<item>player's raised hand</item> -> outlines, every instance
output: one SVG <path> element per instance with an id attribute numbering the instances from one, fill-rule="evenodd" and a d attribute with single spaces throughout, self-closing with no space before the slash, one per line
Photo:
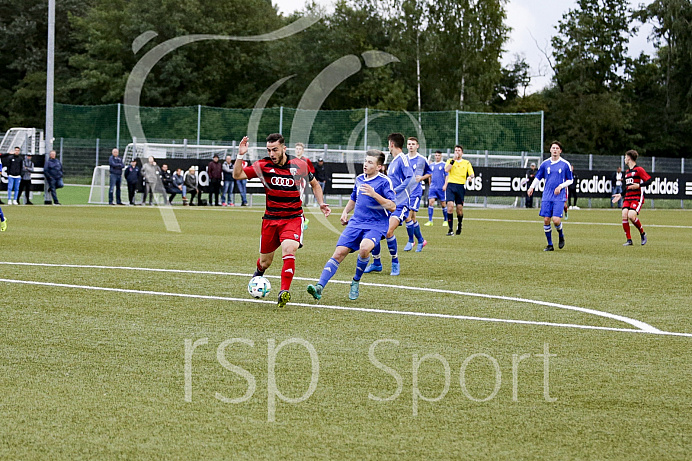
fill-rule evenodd
<path id="1" fill-rule="evenodd" d="M 249 141 L 247 136 L 243 137 L 239 144 L 238 156 L 239 155 L 243 155 L 248 152 L 248 147 Z"/>
<path id="2" fill-rule="evenodd" d="M 618 202 L 622 197 L 622 194 L 616 194 L 614 195 L 613 196 L 611 202 L 614 204 Z"/>

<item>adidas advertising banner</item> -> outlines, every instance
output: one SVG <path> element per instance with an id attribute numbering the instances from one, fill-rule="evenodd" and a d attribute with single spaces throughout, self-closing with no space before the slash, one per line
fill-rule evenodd
<path id="1" fill-rule="evenodd" d="M 524 196 L 530 185 L 526 179 L 526 169 L 514 168 L 499 168 L 473 167 L 477 177 L 466 182 L 466 195 L 477 196 Z M 644 189 L 645 197 L 655 199 L 692 199 L 692 174 L 670 173 L 649 173 L 653 178 L 652 183 Z M 600 198 L 612 196 L 613 181 L 612 177 L 615 171 L 590 170 L 575 170 L 575 181 L 578 197 L 583 198 Z M 534 194 L 542 194 L 544 181 L 540 181 Z"/>
<path id="2" fill-rule="evenodd" d="M 524 196 L 530 185 L 526 179 L 526 168 L 495 168 L 473 166 L 476 177 L 466 182 L 466 194 L 472 196 Z M 649 173 L 654 178 L 651 185 L 645 189 L 645 197 L 655 199 L 692 199 L 692 174 L 668 173 Z M 612 177 L 615 171 L 593 170 L 575 170 L 577 193 L 580 198 L 610 197 L 612 193 Z M 349 195 L 353 187 L 355 176 L 362 173 L 362 165 L 349 165 L 342 163 L 325 163 L 328 180 L 326 188 L 326 193 Z M 172 171 L 179 167 L 185 171 L 191 166 L 198 166 L 200 187 L 204 190 L 209 183 L 206 170 L 209 160 L 185 159 L 158 160 L 159 166 L 166 162 Z M 248 193 L 263 193 L 263 187 L 258 178 L 247 182 Z M 543 190 L 543 181 L 541 181 L 535 192 L 539 198 Z M 6 178 L 3 178 L 3 185 L 6 190 Z"/>

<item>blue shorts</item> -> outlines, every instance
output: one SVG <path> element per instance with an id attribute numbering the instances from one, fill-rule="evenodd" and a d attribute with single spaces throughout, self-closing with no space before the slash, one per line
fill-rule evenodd
<path id="1" fill-rule="evenodd" d="M 409 210 L 416 212 L 420 211 L 419 210 L 421 200 L 422 196 L 419 196 L 413 197 L 413 195 L 410 199 L 410 203 Z"/>
<path id="2" fill-rule="evenodd" d="M 379 243 L 386 234 L 387 230 L 382 231 L 375 229 L 363 229 L 347 226 L 345 230 L 342 233 L 336 245 L 337 246 L 343 246 L 348 248 L 352 251 L 358 251 L 360 248 L 361 241 L 367 239 L 372 240 L 375 244 Z"/>
<path id="3" fill-rule="evenodd" d="M 563 214 L 565 201 L 549 201 L 543 200 L 540 208 L 539 216 L 544 217 L 558 217 L 562 218 Z"/>
<path id="4" fill-rule="evenodd" d="M 457 205 L 463 205 L 466 191 L 463 184 L 452 183 L 448 183 L 446 191 L 446 201 L 448 202 L 453 201 Z"/>
<path id="5" fill-rule="evenodd" d="M 399 221 L 401 223 L 408 217 L 409 211 L 409 207 L 408 203 L 406 204 L 398 204 L 396 207 L 395 212 L 391 213 L 390 217 L 392 216 L 396 217 Z"/>
<path id="6" fill-rule="evenodd" d="M 441 189 L 435 189 L 431 188 L 429 191 L 428 195 L 428 199 L 437 199 L 441 201 L 446 201 L 446 196 L 445 192 Z"/>

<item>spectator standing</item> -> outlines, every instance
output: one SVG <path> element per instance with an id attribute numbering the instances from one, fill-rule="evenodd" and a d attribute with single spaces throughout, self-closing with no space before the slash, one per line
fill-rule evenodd
<path id="1" fill-rule="evenodd" d="M 125 177 L 128 189 L 128 199 L 130 205 L 135 205 L 135 198 L 138 186 L 141 182 L 142 178 L 140 168 L 137 163 L 137 159 L 133 158 L 130 164 L 125 171 Z"/>
<path id="2" fill-rule="evenodd" d="M 44 203 L 51 204 L 51 197 L 53 205 L 60 205 L 57 195 L 56 189 L 63 187 L 63 168 L 61 162 L 56 157 L 56 150 L 51 150 L 44 166 L 44 175 L 48 184 L 48 193 L 50 193 L 50 199 L 47 194 L 44 200 Z"/>
<path id="3" fill-rule="evenodd" d="M 247 197 L 247 179 L 242 179 L 240 180 L 235 180 L 235 184 L 241 196 L 241 206 L 248 206 Z M 240 160 L 243 168 L 246 168 L 249 164 L 241 158 Z M 238 159 L 235 160 L 238 161 Z"/>
<path id="4" fill-rule="evenodd" d="M 220 187 L 223 171 L 222 166 L 219 162 L 219 156 L 215 154 L 212 161 L 208 165 L 207 170 L 209 177 L 210 184 L 209 195 L 209 205 L 212 206 L 212 196 L 214 199 L 214 205 L 219 207 L 219 197 Z"/>
<path id="5" fill-rule="evenodd" d="M 567 208 L 577 210 L 581 209 L 577 206 L 578 194 L 577 188 L 578 176 L 574 172 L 573 166 L 571 164 L 570 166 L 573 176 L 573 181 L 568 187 L 568 193 L 567 197 L 568 199 L 568 206 L 571 202 L 573 204 Z M 567 219 L 567 217 L 564 218 Z"/>
<path id="6" fill-rule="evenodd" d="M 30 200 L 31 184 L 31 176 L 34 171 L 34 165 L 32 159 L 32 155 L 28 152 L 23 161 L 22 166 L 22 177 L 19 190 L 19 196 L 21 196 L 23 190 L 25 193 L 25 205 L 34 205 Z"/>
<path id="7" fill-rule="evenodd" d="M 317 164 L 314 165 L 315 172 L 314 175 L 318 182 L 322 190 L 324 196 L 326 184 L 327 179 L 326 166 L 324 162 L 324 159 L 320 157 L 318 160 Z"/>
<path id="8" fill-rule="evenodd" d="M 529 168 L 526 173 L 526 177 L 528 186 L 527 189 L 527 193 L 525 194 L 525 198 L 526 208 L 533 208 L 533 196 L 528 194 L 528 188 L 532 184 L 534 179 L 537 172 L 536 163 L 531 163 Z"/>
<path id="9" fill-rule="evenodd" d="M 8 178 L 8 184 L 7 188 L 8 192 L 8 204 L 18 205 L 19 188 L 22 176 L 23 160 L 21 156 L 21 151 L 20 147 L 15 147 L 13 155 L 10 156 L 8 160 L 7 172 Z"/>
<path id="10" fill-rule="evenodd" d="M 155 162 L 154 157 L 150 156 L 148 159 L 148 163 L 142 167 L 142 173 L 145 183 L 145 191 L 142 202 L 143 206 L 148 196 L 149 205 L 153 206 L 153 194 L 161 189 L 159 185 L 161 180 L 161 170 Z"/>
<path id="11" fill-rule="evenodd" d="M 114 205 L 113 200 L 113 193 L 115 188 L 115 197 L 118 205 L 123 205 L 121 198 L 121 194 L 122 172 L 125 167 L 122 158 L 119 157 L 119 150 L 115 147 L 109 160 L 110 181 L 109 188 L 109 205 Z"/>
<path id="12" fill-rule="evenodd" d="M 222 163 L 223 183 L 223 187 L 221 197 L 222 206 L 234 206 L 234 187 L 233 170 L 232 157 L 229 155 L 227 155 L 223 164 Z"/>

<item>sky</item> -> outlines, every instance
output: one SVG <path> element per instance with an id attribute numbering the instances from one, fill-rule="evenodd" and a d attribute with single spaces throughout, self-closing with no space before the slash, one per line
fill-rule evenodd
<path id="1" fill-rule="evenodd" d="M 551 56 L 550 39 L 556 32 L 555 28 L 565 12 L 576 7 L 576 0 L 511 0 L 506 4 L 508 25 L 512 28 L 507 46 L 507 50 L 503 56 L 502 63 L 506 65 L 514 61 L 516 54 L 524 57 L 531 67 L 532 80 L 526 94 L 537 91 L 548 85 L 552 76 L 552 72 L 545 55 Z M 636 58 L 642 50 L 649 55 L 653 54 L 653 45 L 646 39 L 651 33 L 651 27 L 645 26 L 640 28 L 638 34 L 630 39 L 629 46 L 629 55 Z M 282 13 L 287 14 L 303 8 L 306 0 L 272 0 Z M 314 0 L 319 4 L 325 6 L 329 10 L 334 0 Z M 651 0 L 629 0 L 632 7 L 642 3 L 649 4 Z"/>

